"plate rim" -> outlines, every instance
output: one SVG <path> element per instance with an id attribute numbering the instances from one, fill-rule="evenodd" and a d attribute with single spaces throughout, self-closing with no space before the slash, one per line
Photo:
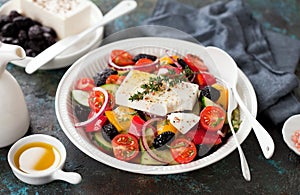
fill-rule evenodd
<path id="1" fill-rule="evenodd" d="M 92 56 L 101 51 L 121 44 L 126 45 L 130 48 L 130 43 L 134 42 L 135 44 L 139 42 L 145 43 L 146 42 L 152 42 L 152 45 L 156 40 L 156 43 L 164 43 L 172 41 L 174 45 L 178 46 L 179 45 L 191 46 L 198 47 L 203 46 L 198 44 L 181 40 L 169 38 L 153 37 L 140 37 L 136 38 L 133 38 L 122 40 L 107 44 L 92 51 L 87 54 L 75 62 L 72 67 L 70 67 L 61 80 L 58 86 L 56 95 L 55 100 L 55 109 L 57 118 L 62 129 L 67 136 L 74 145 L 83 152 L 87 155 L 96 160 L 102 163 L 115 168 L 125 171 L 136 173 L 155 175 L 173 174 L 192 171 L 208 166 L 219 161 L 227 156 L 235 150 L 236 146 L 231 136 L 226 144 L 222 147 L 226 146 L 225 152 L 223 151 L 222 155 L 216 156 L 215 152 L 199 160 L 193 162 L 188 165 L 158 166 L 139 165 L 135 164 L 134 168 L 130 165 L 134 164 L 121 161 L 107 155 L 109 159 L 100 159 L 92 154 L 89 149 L 83 147 L 70 133 L 63 123 L 63 119 L 61 115 L 62 109 L 61 111 L 60 105 L 66 103 L 66 100 L 60 100 L 61 91 L 69 75 L 78 68 L 82 62 L 90 56 Z M 247 87 L 248 92 L 252 95 L 252 99 L 248 108 L 255 117 L 257 113 L 257 101 L 255 92 L 253 87 L 251 83 L 244 73 L 239 69 L 239 81 L 242 81 Z M 245 140 L 251 131 L 251 127 L 248 124 L 249 128 L 243 131 L 244 132 L 238 131 L 237 136 L 241 144 Z M 118 163 L 108 164 L 113 160 L 109 158 L 113 158 L 115 162 L 117 160 Z M 246 124 L 250 122 L 246 120 L 242 122 Z M 201 161 L 203 164 L 196 163 L 194 162 Z M 150 168 L 146 170 L 144 167 Z M 215 159 L 210 159 L 213 157 Z"/>
<path id="2" fill-rule="evenodd" d="M 70 53 L 65 54 L 63 53 L 59 55 L 49 62 L 40 68 L 38 69 L 43 70 L 53 70 L 63 68 L 70 66 L 77 60 L 81 57 L 94 49 L 98 47 L 103 39 L 104 33 L 104 27 L 100 27 L 94 32 L 93 36 L 95 37 L 87 46 L 80 50 L 76 52 Z M 3 10 L 7 9 L 12 10 L 11 8 L 20 11 L 20 6 L 18 1 L 14 0 L 10 0 L 2 4 L 0 8 L 0 14 L 2 14 Z M 87 1 L 91 4 L 91 14 L 89 15 L 97 15 L 97 18 L 103 18 L 103 14 L 99 7 L 91 1 Z M 25 59 L 21 60 L 17 60 L 11 61 L 11 63 L 19 67 L 25 68 L 32 58 L 33 57 L 26 57 Z M 95 20 L 94 22 L 90 25 L 95 24 Z"/>

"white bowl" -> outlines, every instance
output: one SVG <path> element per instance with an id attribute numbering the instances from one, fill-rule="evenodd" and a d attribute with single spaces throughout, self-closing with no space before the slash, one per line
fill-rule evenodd
<path id="1" fill-rule="evenodd" d="M 292 136 L 295 131 L 300 129 L 300 114 L 296 115 L 294 115 L 287 119 L 284 124 L 282 130 L 282 132 L 283 138 L 288 147 L 293 150 L 296 154 L 300 155 L 300 151 L 296 148 L 295 144 L 292 140 Z"/>
<path id="2" fill-rule="evenodd" d="M 66 50 L 62 53 L 39 69 L 47 70 L 63 68 L 69 66 L 73 63 L 78 59 L 93 49 L 99 46 L 102 40 L 103 36 L 104 29 L 102 26 L 89 36 L 88 36 L 70 48 Z M 99 9 L 95 4 L 91 2 L 91 13 L 87 20 L 90 20 L 90 25 L 96 24 L 103 16 L 102 12 Z M 0 15 L 7 14 L 12 10 L 22 11 L 18 2 L 18 1 L 9 1 L 0 7 Z M 26 57 L 24 60 L 12 61 L 12 63 L 18 66 L 22 67 L 26 67 L 26 66 L 33 57 Z M 79 25 L 81 24 L 76 24 Z"/>
<path id="3" fill-rule="evenodd" d="M 55 106 L 57 118 L 62 129 L 75 146 L 79 148 L 83 152 L 98 161 L 107 165 L 123 170 L 136 173 L 149 174 L 171 174 L 185 172 L 205 167 L 214 163 L 229 155 L 232 151 L 236 149 L 236 145 L 233 139 L 231 138 L 221 147 L 216 151 L 205 157 L 187 164 L 167 166 L 150 166 L 130 163 L 118 160 L 117 159 L 102 152 L 94 145 L 90 141 L 83 129 L 77 129 L 74 127 L 73 112 L 71 106 L 72 104 L 70 96 L 70 92 L 73 88 L 77 78 L 86 76 L 90 77 L 107 67 L 110 52 L 114 49 L 123 49 L 127 50 L 138 47 L 144 46 L 148 46 L 165 48 L 169 48 L 182 54 L 189 52 L 192 53 L 197 54 L 202 57 L 209 68 L 213 68 L 212 60 L 204 47 L 197 44 L 185 41 L 167 38 L 149 37 L 137 38 L 127 39 L 102 46 L 86 55 L 76 62 L 70 67 L 61 80 L 56 93 Z M 255 93 L 251 84 L 245 75 L 239 70 L 239 74 L 237 87 L 240 94 L 250 112 L 255 116 L 257 111 L 257 103 Z M 237 133 L 238 140 L 242 143 L 251 131 L 251 126 L 241 111 L 241 116 L 242 122 L 240 130 Z M 228 74 L 230 74 L 230 70 L 228 70 Z M 212 52 L 211 57 L 214 57 Z"/>

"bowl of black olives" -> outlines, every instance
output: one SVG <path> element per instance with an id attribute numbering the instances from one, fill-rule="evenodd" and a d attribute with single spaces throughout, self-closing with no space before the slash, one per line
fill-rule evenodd
<path id="1" fill-rule="evenodd" d="M 51 26 L 44 25 L 38 18 L 33 19 L 25 15 L 22 11 L 17 1 L 9 1 L 0 7 L 0 42 L 22 46 L 26 53 L 26 57 L 24 60 L 12 61 L 13 64 L 22 67 L 26 67 L 27 63 L 33 58 L 60 39 L 57 34 L 56 29 Z M 83 55 L 99 46 L 103 37 L 103 28 L 99 28 L 99 29 L 72 47 L 65 51 L 41 68 L 45 70 L 62 68 L 70 65 Z M 90 11 L 91 10 L 93 17 L 87 17 L 87 22 L 91 25 L 95 24 L 98 21 L 94 18 L 102 18 L 103 16 L 99 8 L 92 3 Z"/>

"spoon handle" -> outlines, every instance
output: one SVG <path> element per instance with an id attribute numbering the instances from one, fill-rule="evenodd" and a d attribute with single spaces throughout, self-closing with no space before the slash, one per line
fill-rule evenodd
<path id="1" fill-rule="evenodd" d="M 249 111 L 248 109 L 240 97 L 236 89 L 237 88 L 233 88 L 234 97 L 235 97 L 240 107 L 244 112 L 246 115 L 246 117 L 249 121 L 253 129 L 259 143 L 262 151 L 266 159 L 270 159 L 274 153 L 275 147 L 272 137 L 269 134 L 264 128 L 253 116 Z"/>
<path id="2" fill-rule="evenodd" d="M 102 19 L 102 20 L 93 26 L 80 33 L 76 35 L 65 38 L 57 42 L 42 52 L 31 60 L 27 65 L 25 69 L 26 73 L 31 74 L 57 56 L 70 47 L 75 44 L 83 38 L 100 27 L 123 15 L 128 13 L 136 8 L 137 4 L 136 1 L 132 0 L 123 0 L 106 14 Z"/>
<path id="3" fill-rule="evenodd" d="M 236 105 L 236 104 L 233 98 L 234 98 L 232 93 L 232 89 L 231 88 L 228 92 L 228 109 L 227 113 L 228 123 L 230 127 L 234 140 L 238 149 L 240 159 L 242 174 L 246 181 L 250 181 L 251 179 L 251 175 L 247 161 L 243 151 L 240 144 L 238 140 L 234 129 L 232 125 L 231 116 L 233 110 Z"/>

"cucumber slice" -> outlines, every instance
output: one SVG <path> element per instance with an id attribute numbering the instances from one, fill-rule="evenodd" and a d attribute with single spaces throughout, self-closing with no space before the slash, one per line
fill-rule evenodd
<path id="1" fill-rule="evenodd" d="M 86 107 L 89 107 L 88 99 L 89 97 L 89 93 L 87 91 L 79 90 L 72 90 L 72 98 L 79 104 Z"/>
<path id="2" fill-rule="evenodd" d="M 94 133 L 93 134 L 93 139 L 99 146 L 100 147 L 104 150 L 106 151 L 110 151 L 108 152 L 112 151 L 112 147 L 111 143 L 105 140 L 102 135 L 101 131 L 99 131 Z"/>
<path id="3" fill-rule="evenodd" d="M 119 87 L 119 85 L 117 84 L 105 84 L 101 86 L 99 87 L 101 87 L 106 90 L 106 91 L 110 93 L 114 96 Z"/>
<path id="4" fill-rule="evenodd" d="M 164 149 L 166 150 L 153 150 L 153 151 L 157 156 L 161 158 L 166 162 L 168 162 L 169 166 L 170 165 L 180 164 L 176 162 L 173 157 L 170 150 L 168 149 Z"/>
<path id="5" fill-rule="evenodd" d="M 141 164 L 146 165 L 165 165 L 165 163 L 158 161 L 153 158 L 149 155 L 147 151 L 142 151 L 141 156 Z"/>

